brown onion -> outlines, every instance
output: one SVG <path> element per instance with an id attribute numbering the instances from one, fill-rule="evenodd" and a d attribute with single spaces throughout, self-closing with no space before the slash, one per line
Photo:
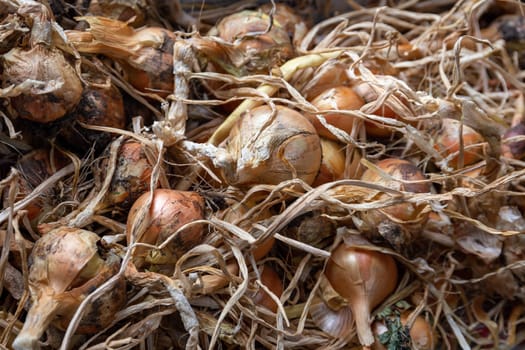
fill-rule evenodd
<path id="1" fill-rule="evenodd" d="M 85 16 L 78 19 L 88 22 L 89 26 L 89 32 L 73 31 L 65 31 L 69 41 L 81 53 L 103 54 L 118 61 L 121 65 L 130 84 L 140 91 L 147 93 L 154 93 L 164 97 L 173 92 L 174 79 L 173 74 L 173 46 L 177 39 L 174 33 L 161 27 L 144 27 L 136 30 L 124 22 L 107 18 L 94 16 Z"/>
<path id="2" fill-rule="evenodd" d="M 42 45 L 37 45 L 29 49 L 17 47 L 4 54 L 0 63 L 0 71 L 2 71 L 2 89 L 13 85 L 21 87 L 18 92 L 9 99 L 12 106 L 19 117 L 41 123 L 47 123 L 61 118 L 73 109 L 80 100 L 82 92 L 82 84 L 75 70 L 65 57 L 62 51 Z"/>
<path id="3" fill-rule="evenodd" d="M 422 225 L 428 219 L 428 213 L 423 210 L 427 207 L 423 204 L 420 205 L 411 203 L 399 203 L 379 209 L 375 209 L 363 212 L 362 218 L 368 226 L 367 230 L 378 232 L 395 247 L 398 248 L 414 238 L 413 235 L 418 235 Z M 430 184 L 426 180 L 425 175 L 413 164 L 409 161 L 395 158 L 388 158 L 379 161 L 376 165 L 380 170 L 367 169 L 362 175 L 361 180 L 372 183 L 378 184 L 389 188 L 401 191 L 417 193 L 425 193 L 430 192 Z M 375 197 L 377 200 L 388 198 L 388 194 L 380 193 Z M 381 171 L 387 175 L 380 174 Z"/>
<path id="4" fill-rule="evenodd" d="M 372 310 L 391 294 L 397 286 L 397 267 L 394 259 L 390 256 L 380 252 L 358 248 L 342 243 L 332 251 L 324 272 L 333 289 L 347 300 L 355 318 L 358 336 L 360 343 L 365 346 L 369 346 L 374 343 L 374 337 L 372 332 L 370 315 Z"/>
<path id="5" fill-rule="evenodd" d="M 238 76 L 259 73 L 269 73 L 272 68 L 281 64 L 294 56 L 294 50 L 287 28 L 282 26 L 275 17 L 271 23 L 269 16 L 261 11 L 244 10 L 225 17 L 209 32 L 207 36 L 216 36 L 231 44 L 230 46 L 218 45 L 199 40 L 195 41 L 196 47 L 212 61 L 228 72 Z M 266 31 L 271 24 L 271 30 Z"/>
<path id="6" fill-rule="evenodd" d="M 314 180 L 321 164 L 321 152 L 320 141 L 315 129 L 309 121 L 298 112 L 287 107 L 277 105 L 274 112 L 270 106 L 260 106 L 246 112 L 231 131 L 225 146 L 227 151 L 235 161 L 234 169 L 225 169 L 225 176 L 228 182 L 233 185 L 275 184 L 298 177 L 310 185 Z"/>
<path id="7" fill-rule="evenodd" d="M 72 147 L 80 151 L 86 152 L 90 147 L 94 147 L 98 150 L 103 149 L 110 141 L 112 137 L 111 133 L 88 130 L 75 122 L 80 122 L 89 125 L 110 127 L 120 129 L 124 129 L 126 125 L 126 116 L 124 112 L 124 105 L 123 98 L 117 87 L 113 85 L 106 87 L 87 86 L 83 91 L 81 99 L 75 108 L 70 114 L 73 119 L 72 121 L 67 121 L 65 126 L 61 130 L 58 136 Z"/>
<path id="8" fill-rule="evenodd" d="M 460 137 L 463 141 L 463 157 L 462 166 L 470 165 L 483 159 L 483 146 L 484 140 L 483 136 L 467 125 L 462 125 L 462 132 L 461 129 L 461 122 L 457 120 L 449 118 L 443 118 L 441 127 L 434 136 L 434 147 L 443 157 L 448 158 L 448 165 L 456 170 L 460 165 Z"/>
<path id="9" fill-rule="evenodd" d="M 14 350 L 38 349 L 38 341 L 51 322 L 60 329 L 65 330 L 81 302 L 86 296 L 116 273 L 120 266 L 120 257 L 109 251 L 102 255 L 102 251 L 98 244 L 99 236 L 92 232 L 74 228 L 61 227 L 47 233 L 35 243 L 30 259 L 29 285 L 32 303 L 23 327 L 13 344 Z M 126 302 L 126 294 L 125 281 L 121 280 L 106 294 L 88 307 L 86 313 L 77 330 L 80 333 L 94 333 L 106 327 L 114 320 L 115 314 Z"/>
<path id="10" fill-rule="evenodd" d="M 106 206 L 120 206 L 124 208 L 128 208 L 144 193 L 150 189 L 150 183 L 153 167 L 152 161 L 147 156 L 147 146 L 134 139 L 128 139 L 119 147 L 116 168 L 112 178 L 110 186 L 104 200 Z M 102 170 L 103 175 L 107 166 L 107 159 L 104 159 L 101 166 Z"/>
<path id="11" fill-rule="evenodd" d="M 435 345 L 435 336 L 431 326 L 422 316 L 417 316 L 414 320 L 408 332 L 410 337 L 410 341 L 411 349 L 418 350 L 433 350 Z M 389 331 L 384 322 L 380 321 L 376 321 L 373 325 L 373 328 L 376 338 Z M 406 327 L 408 322 L 408 317 L 410 316 L 410 312 L 406 311 L 399 316 L 400 324 Z M 385 350 L 388 348 L 377 340 L 376 340 L 371 348 L 374 350 Z M 389 348 L 394 345 L 396 344 L 389 344 Z"/>
<path id="12" fill-rule="evenodd" d="M 147 192 L 138 198 L 129 211 L 126 229 L 126 234 L 128 245 L 137 242 L 155 245 L 159 245 L 169 238 L 171 238 L 170 242 L 161 252 L 170 259 L 176 260 L 191 248 L 201 243 L 205 237 L 203 224 L 193 225 L 177 233 L 175 237 L 171 237 L 180 227 L 194 221 L 204 219 L 204 199 L 195 192 L 181 191 L 166 189 L 157 189 L 152 192 L 153 198 L 149 208 L 145 208 L 151 193 Z M 150 249 L 143 247 L 136 247 L 133 253 L 135 265 L 139 268 L 143 265 Z M 144 218 L 136 216 L 145 209 Z"/>
<path id="13" fill-rule="evenodd" d="M 411 116 L 411 112 L 407 105 L 406 98 L 400 94 L 395 94 L 395 93 L 388 96 L 383 104 L 376 110 L 371 112 L 371 114 L 403 121 L 405 116 L 399 115 L 389 104 L 395 105 L 406 112 L 406 116 Z M 353 87 L 354 91 L 363 99 L 366 104 L 374 102 L 380 98 L 380 94 L 384 92 L 384 88 L 377 86 L 373 86 L 367 82 L 361 82 Z M 389 137 L 392 133 L 392 130 L 387 127 L 381 126 L 378 122 L 366 121 L 365 124 L 367 135 L 374 137 L 381 138 Z"/>
<path id="14" fill-rule="evenodd" d="M 314 98 L 311 103 L 321 111 L 332 110 L 340 110 L 345 111 L 358 110 L 364 105 L 364 101 L 352 88 L 345 86 L 339 86 L 337 87 L 329 88 Z M 349 115 L 334 112 L 321 115 L 326 119 L 327 123 L 336 127 L 344 131 L 349 134 L 351 134 L 353 129 L 358 125 L 358 121 L 356 118 Z M 309 119 L 317 130 L 320 135 L 329 139 L 337 140 L 336 136 L 321 124 L 318 118 L 314 115 L 308 115 Z"/>

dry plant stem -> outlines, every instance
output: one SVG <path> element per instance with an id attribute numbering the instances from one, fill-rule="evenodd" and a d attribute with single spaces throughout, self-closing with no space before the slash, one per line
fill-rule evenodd
<path id="1" fill-rule="evenodd" d="M 174 101 L 171 102 L 164 120 L 154 122 L 152 126 L 153 132 L 160 138 L 161 138 L 168 147 L 176 143 L 180 140 L 184 138 L 187 116 L 187 104 L 183 101 L 189 97 L 189 78 L 192 71 L 191 66 L 194 59 L 194 54 L 191 45 L 181 41 L 175 41 L 173 51 L 173 61 L 174 91 L 172 97 Z"/>
<path id="2" fill-rule="evenodd" d="M 29 194 L 23 199 L 15 203 L 14 204 L 12 214 L 10 208 L 6 208 L 0 212 L 0 224 L 6 221 L 11 215 L 15 214 L 20 210 L 25 208 L 31 201 L 35 199 L 43 192 L 47 190 L 51 187 L 63 177 L 69 175 L 75 171 L 75 164 L 70 164 L 62 168 L 39 185 Z"/>
<path id="3" fill-rule="evenodd" d="M 6 265 L 8 262 L 8 258 L 10 250 L 11 242 L 11 238 L 14 234 L 13 221 L 13 205 L 6 209 L 9 210 L 8 224 L 4 242 L 2 252 L 0 256 L 0 275 L 2 278 L 0 278 L 0 295 L 3 290 L 3 277 L 5 272 Z M 9 188 L 8 195 L 9 203 L 14 203 L 16 195 L 18 191 L 18 184 L 19 172 L 13 170 L 11 175 L 13 175 L 11 184 L 14 184 Z"/>

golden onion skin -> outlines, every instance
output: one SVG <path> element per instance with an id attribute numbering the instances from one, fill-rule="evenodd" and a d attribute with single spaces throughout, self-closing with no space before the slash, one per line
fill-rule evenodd
<path id="1" fill-rule="evenodd" d="M 232 173 L 225 174 L 227 182 L 233 185 L 242 186 L 257 184 L 277 184 L 295 178 L 303 179 L 307 184 L 312 184 L 316 177 L 320 167 L 322 154 L 320 140 L 314 127 L 301 113 L 284 106 L 276 106 L 275 115 L 269 106 L 261 106 L 247 111 L 231 131 L 225 147 L 236 163 Z"/>

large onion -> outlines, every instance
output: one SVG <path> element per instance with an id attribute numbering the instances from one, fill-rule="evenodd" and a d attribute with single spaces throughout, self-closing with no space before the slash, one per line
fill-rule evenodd
<path id="1" fill-rule="evenodd" d="M 321 152 L 320 141 L 315 129 L 309 121 L 298 112 L 287 107 L 277 105 L 275 110 L 268 106 L 260 106 L 246 112 L 231 131 L 225 147 L 235 161 L 234 168 L 230 170 L 226 169 L 225 175 L 228 182 L 234 185 L 273 184 L 278 184 L 283 181 L 298 178 L 310 184 L 314 181 L 321 163 Z"/>
<path id="2" fill-rule="evenodd" d="M 38 341 L 51 322 L 60 329 L 65 330 L 81 302 L 87 295 L 117 272 L 120 266 L 120 258 L 108 251 L 103 256 L 97 243 L 100 239 L 95 233 L 80 229 L 61 227 L 49 232 L 36 242 L 30 258 L 29 286 L 31 294 L 32 305 L 27 315 L 23 328 L 13 343 L 13 348 L 17 350 L 38 349 Z M 77 331 L 81 333 L 94 333 L 104 328 L 112 322 L 116 313 L 126 302 L 125 282 L 122 280 L 103 296 L 88 307 L 84 318 Z"/>

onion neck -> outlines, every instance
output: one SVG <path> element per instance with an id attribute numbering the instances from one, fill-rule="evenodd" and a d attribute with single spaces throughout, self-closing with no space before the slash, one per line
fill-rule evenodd
<path id="1" fill-rule="evenodd" d="M 351 303 L 351 308 L 354 315 L 356 321 L 356 325 L 359 342 L 364 346 L 369 346 L 373 344 L 375 340 L 371 329 L 370 308 L 367 301 L 363 300 L 356 303 Z"/>
<path id="2" fill-rule="evenodd" d="M 28 313 L 22 329 L 12 344 L 14 350 L 19 350 L 40 349 L 38 342 L 42 335 L 56 315 L 59 309 L 60 303 L 53 295 L 46 294 L 42 294 L 39 299 L 35 300 Z"/>

